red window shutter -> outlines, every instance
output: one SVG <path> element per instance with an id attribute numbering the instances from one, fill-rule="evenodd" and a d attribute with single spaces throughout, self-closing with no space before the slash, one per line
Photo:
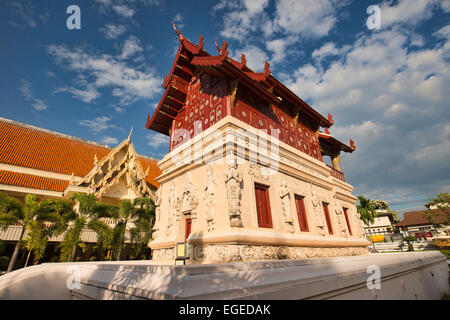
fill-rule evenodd
<path id="1" fill-rule="evenodd" d="M 303 197 L 295 195 L 295 199 L 297 211 L 298 219 L 301 232 L 302 231 L 308 232 L 309 231 L 306 214 Z"/>
<path id="2" fill-rule="evenodd" d="M 323 208 L 325 217 L 328 230 L 329 234 L 333 234 L 333 230 L 331 222 L 330 213 L 329 215 L 328 205 L 327 203 L 323 203 Z"/>
<path id="3" fill-rule="evenodd" d="M 348 210 L 347 208 L 343 208 L 345 218 L 348 230 L 350 235 L 352 235 L 352 232 L 349 220 L 348 214 Z"/>
<path id="4" fill-rule="evenodd" d="M 185 242 L 189 236 L 191 232 L 191 227 L 192 221 L 189 217 L 189 219 L 186 219 L 185 224 L 186 222 L 185 227 Z"/>
<path id="5" fill-rule="evenodd" d="M 272 220 L 271 216 L 269 196 L 268 191 L 268 187 L 263 185 L 255 184 L 255 194 L 257 211 L 258 225 L 259 227 L 268 228 L 272 228 Z"/>

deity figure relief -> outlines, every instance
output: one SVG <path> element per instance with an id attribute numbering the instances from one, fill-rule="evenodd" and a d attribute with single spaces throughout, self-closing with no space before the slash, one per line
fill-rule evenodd
<path id="1" fill-rule="evenodd" d="M 208 227 L 208 231 L 213 231 L 215 228 L 215 186 L 218 182 L 216 177 L 215 177 L 213 173 L 213 169 L 211 167 L 207 168 L 207 174 L 204 199 L 208 208 L 207 212 L 207 216 L 206 218 Z"/>
<path id="2" fill-rule="evenodd" d="M 241 216 L 240 207 L 241 191 L 242 177 L 241 173 L 237 170 L 238 164 L 234 163 L 235 164 L 229 164 L 229 169 L 224 175 L 224 179 L 227 191 L 228 207 L 228 211 L 230 222 L 231 227 L 243 227 Z"/>
<path id="3" fill-rule="evenodd" d="M 340 230 L 342 234 L 346 237 L 348 237 L 349 234 L 346 225 L 346 223 L 342 207 L 339 201 L 336 201 L 335 209 L 336 217 L 337 215 L 338 225 Z"/>
<path id="4" fill-rule="evenodd" d="M 282 205 L 285 222 L 286 223 L 288 224 L 290 232 L 293 233 L 294 231 L 292 214 L 291 207 L 290 191 L 287 186 L 287 182 L 284 178 L 281 183 L 280 190 L 280 197 L 282 200 Z"/>
<path id="5" fill-rule="evenodd" d="M 158 188 L 155 194 L 155 222 L 153 228 L 153 236 L 156 237 L 157 237 L 159 228 L 160 214 L 161 197 L 161 193 L 160 189 L 162 188 Z"/>
<path id="6" fill-rule="evenodd" d="M 175 187 L 173 183 L 172 183 L 170 188 L 169 201 L 169 206 L 168 221 L 166 233 L 168 235 L 171 233 L 173 224 L 173 220 L 178 204 L 178 200 L 177 202 Z"/>
<path id="7" fill-rule="evenodd" d="M 320 235 L 325 236 L 327 232 L 326 223 L 325 225 L 324 217 L 323 213 L 321 209 L 321 204 L 316 192 L 316 190 L 312 190 L 312 202 L 316 219 L 317 224 L 318 232 Z"/>

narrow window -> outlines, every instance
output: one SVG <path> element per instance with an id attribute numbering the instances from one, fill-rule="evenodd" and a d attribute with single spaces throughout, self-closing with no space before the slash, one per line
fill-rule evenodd
<path id="1" fill-rule="evenodd" d="M 304 203 L 303 197 L 296 195 L 295 194 L 295 199 L 297 211 L 298 219 L 299 223 L 300 231 L 303 231 L 308 232 L 309 231 Z"/>
<path id="2" fill-rule="evenodd" d="M 352 230 L 351 228 L 349 219 L 348 214 L 348 210 L 347 208 L 343 208 L 345 218 L 348 230 L 350 235 L 352 236 Z"/>
<path id="3" fill-rule="evenodd" d="M 191 227 L 192 221 L 189 217 L 185 222 L 186 222 L 185 229 L 185 242 L 189 236 L 191 232 Z"/>
<path id="4" fill-rule="evenodd" d="M 329 234 L 333 234 L 333 230 L 331 222 L 331 220 L 328 208 L 328 203 L 323 202 L 323 208 L 325 217 L 328 230 Z"/>
<path id="5" fill-rule="evenodd" d="M 264 228 L 272 228 L 272 221 L 270 207 L 268 187 L 260 184 L 255 184 L 255 193 L 257 212 L 258 226 Z"/>

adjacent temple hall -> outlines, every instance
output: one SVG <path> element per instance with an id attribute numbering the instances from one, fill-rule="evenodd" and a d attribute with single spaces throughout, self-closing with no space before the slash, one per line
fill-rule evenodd
<path id="1" fill-rule="evenodd" d="M 272 75 L 267 61 L 262 73 L 254 72 L 246 66 L 246 58 L 243 53 L 239 62 L 229 57 L 226 41 L 220 47 L 216 44 L 218 55 L 211 55 L 203 49 L 203 37 L 195 44 L 182 35 L 175 27 L 180 43 L 170 74 L 164 80 L 164 93 L 153 115 L 148 117 L 146 127 L 170 137 L 170 152 L 157 163 L 163 173 L 155 179 L 160 185 L 156 195 L 156 222 L 154 228 L 154 240 L 150 243 L 155 261 L 174 261 L 176 243 L 186 242 L 190 244 L 190 263 L 204 263 L 321 257 L 367 254 L 368 241 L 364 237 L 363 229 L 355 207 L 356 199 L 352 194 L 353 187 L 346 182 L 339 163 L 341 152 L 353 152 L 356 148 L 352 139 L 348 145 L 334 138 L 328 130 L 333 124 L 332 116 L 324 117 L 291 91 Z M 331 157 L 332 168 L 323 161 L 324 157 Z"/>

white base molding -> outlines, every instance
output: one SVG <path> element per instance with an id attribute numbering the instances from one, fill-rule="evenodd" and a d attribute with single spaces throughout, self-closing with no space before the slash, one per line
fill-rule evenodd
<path id="1" fill-rule="evenodd" d="M 203 264 L 208 263 L 249 262 L 254 261 L 312 258 L 346 256 L 368 255 L 367 247 L 304 247 L 276 246 L 258 245 L 218 244 L 216 245 L 195 245 L 191 246 L 191 251 L 190 259 L 185 262 L 188 264 L 199 263 Z M 175 259 L 175 252 L 174 248 L 154 249 L 153 258 L 154 261 L 168 262 Z"/>
<path id="2" fill-rule="evenodd" d="M 196 264 L 183 266 L 164 265 L 149 261 L 57 263 L 49 263 L 22 269 L 0 276 L 0 299 L 200 299 L 265 299 L 284 300 L 307 299 L 354 299 L 363 300 L 386 299 L 430 299 L 439 300 L 444 293 L 450 293 L 449 282 L 449 269 L 446 262 L 446 257 L 438 251 L 370 254 L 363 256 L 353 256 L 288 260 L 273 260 L 217 264 Z M 373 266 L 378 266 L 380 271 L 380 289 L 369 289 L 367 285 Z M 67 289 L 67 281 L 79 279 L 79 288 Z"/>

